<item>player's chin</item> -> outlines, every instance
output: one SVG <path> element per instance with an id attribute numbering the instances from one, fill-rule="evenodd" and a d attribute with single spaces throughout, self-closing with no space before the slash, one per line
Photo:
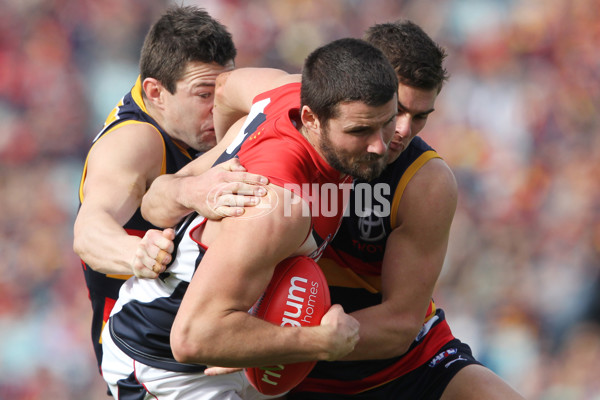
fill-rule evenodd
<path id="1" fill-rule="evenodd" d="M 364 164 L 357 164 L 353 169 L 351 175 L 355 178 L 366 181 L 370 181 L 379 177 L 385 168 L 387 164 L 386 157 Z"/>
<path id="2" fill-rule="evenodd" d="M 402 152 L 403 149 L 401 148 L 397 150 L 393 149 L 390 147 L 387 152 L 386 162 L 387 164 L 391 164 L 393 162 L 399 157 Z"/>
<path id="3" fill-rule="evenodd" d="M 211 149 L 215 146 L 217 142 L 215 132 L 214 130 L 206 130 L 199 136 L 198 141 L 197 150 L 202 152 L 207 151 Z"/>

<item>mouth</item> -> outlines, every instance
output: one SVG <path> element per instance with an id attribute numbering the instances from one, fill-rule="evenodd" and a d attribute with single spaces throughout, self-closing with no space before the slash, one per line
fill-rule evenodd
<path id="1" fill-rule="evenodd" d="M 388 146 L 389 150 L 396 151 L 403 151 L 404 147 L 404 145 L 402 141 L 391 141 Z"/>

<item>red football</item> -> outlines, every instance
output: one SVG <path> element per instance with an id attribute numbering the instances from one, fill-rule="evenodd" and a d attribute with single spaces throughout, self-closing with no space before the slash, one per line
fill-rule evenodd
<path id="1" fill-rule="evenodd" d="M 311 326 L 319 325 L 322 317 L 331 306 L 329 290 L 325 276 L 315 261 L 305 256 L 295 256 L 287 259 L 279 263 L 275 269 L 274 274 L 265 292 L 252 308 L 250 313 L 264 320 L 286 327 Z M 300 383 L 314 367 L 315 361 L 245 369 L 245 374 L 252 385 L 263 394 L 272 395 L 281 394 L 288 391 Z"/>

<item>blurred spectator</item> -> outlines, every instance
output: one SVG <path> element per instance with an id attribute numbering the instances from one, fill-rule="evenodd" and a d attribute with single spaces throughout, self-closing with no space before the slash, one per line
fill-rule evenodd
<path id="1" fill-rule="evenodd" d="M 315 47 L 342 36 L 360 36 L 368 25 L 404 17 L 415 21 L 448 50 L 451 78 L 438 100 L 436 114 L 422 135 L 451 164 L 461 190 L 447 260 L 436 294 L 458 336 L 471 343 L 477 355 L 531 400 L 567 400 L 600 399 L 600 391 L 594 363 L 600 356 L 600 183 L 597 176 L 600 169 L 600 28 L 598 0 L 402 0 L 333 0 L 326 2 L 311 0 L 187 0 L 204 8 L 230 28 L 239 51 L 237 66 L 272 66 L 298 72 L 305 56 Z M 88 336 L 90 310 L 78 262 L 71 248 L 77 186 L 84 153 L 103 122 L 105 110 L 113 107 L 137 75 L 137 61 L 144 33 L 170 2 L 135 0 L 0 0 L 0 200 L 0 251 L 3 256 L 0 273 L 0 399 L 106 399 L 105 387 L 97 375 Z"/>

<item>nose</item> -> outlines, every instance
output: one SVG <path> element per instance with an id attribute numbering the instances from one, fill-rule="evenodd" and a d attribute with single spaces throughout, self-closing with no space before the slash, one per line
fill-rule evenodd
<path id="1" fill-rule="evenodd" d="M 411 117 L 408 115 L 399 115 L 396 120 L 396 124 L 395 135 L 401 137 L 399 138 L 404 139 L 411 136 Z"/>
<path id="2" fill-rule="evenodd" d="M 380 131 L 373 135 L 368 145 L 367 150 L 368 153 L 372 153 L 380 155 L 384 155 L 387 150 L 389 139 L 387 142 L 384 138 L 382 129 Z"/>

